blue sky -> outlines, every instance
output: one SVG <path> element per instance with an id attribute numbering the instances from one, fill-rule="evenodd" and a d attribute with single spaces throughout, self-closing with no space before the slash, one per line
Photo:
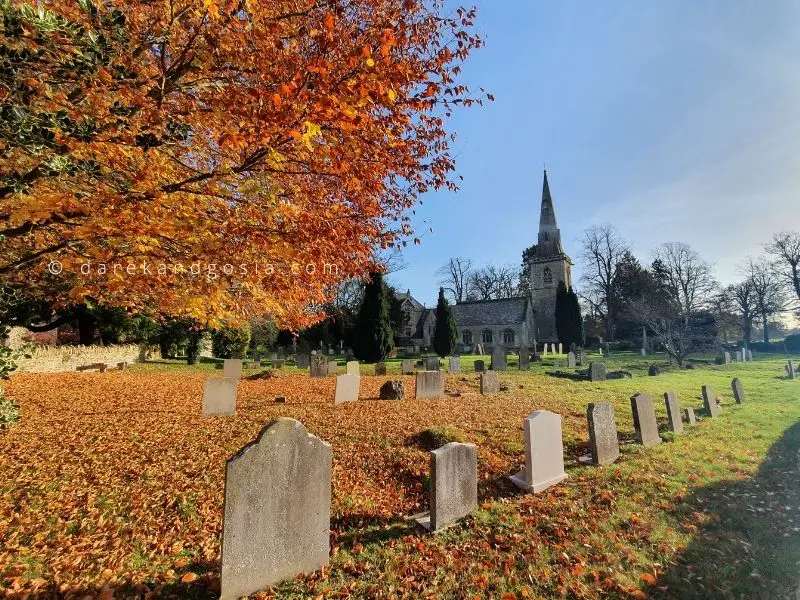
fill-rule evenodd
<path id="1" fill-rule="evenodd" d="M 477 264 L 519 264 L 522 250 L 536 241 L 544 161 L 565 246 L 577 264 L 581 232 L 591 224 L 612 223 L 630 241 L 637 256 L 647 261 L 652 248 L 663 241 L 686 241 L 715 265 L 718 278 L 727 283 L 737 279 L 737 267 L 748 255 L 755 255 L 776 230 L 800 228 L 800 27 L 800 1 L 779 0 L 741 2 L 737 0 L 590 1 L 480 0 L 477 28 L 487 38 L 487 46 L 473 54 L 464 68 L 464 81 L 494 93 L 496 102 L 457 113 L 450 125 L 459 135 L 455 147 L 459 173 L 465 177 L 459 193 L 439 192 L 428 195 L 413 217 L 423 245 L 405 250 L 406 269 L 391 275 L 390 281 L 430 305 L 435 302 L 438 286 L 435 271 L 452 256 L 470 257 Z"/>

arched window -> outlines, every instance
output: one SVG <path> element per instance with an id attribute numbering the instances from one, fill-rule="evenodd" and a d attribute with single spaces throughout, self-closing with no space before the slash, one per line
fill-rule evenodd
<path id="1" fill-rule="evenodd" d="M 472 344 L 472 332 L 468 330 L 464 330 L 462 334 L 462 342 L 467 345 Z"/>
<path id="2" fill-rule="evenodd" d="M 553 277 L 551 269 L 549 267 L 545 267 L 543 271 L 543 286 L 552 286 L 553 282 Z"/>
<path id="3" fill-rule="evenodd" d="M 489 330 L 484 330 L 482 333 L 482 339 L 483 343 L 492 343 L 492 332 Z"/>
<path id="4" fill-rule="evenodd" d="M 503 344 L 513 345 L 515 342 L 515 335 L 514 331 L 510 329 L 503 330 Z"/>

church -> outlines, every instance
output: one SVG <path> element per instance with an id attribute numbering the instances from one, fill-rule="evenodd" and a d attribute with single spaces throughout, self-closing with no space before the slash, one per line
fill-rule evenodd
<path id="1" fill-rule="evenodd" d="M 468 301 L 455 304 L 452 309 L 458 332 L 459 352 L 464 353 L 472 352 L 477 344 L 481 344 L 486 352 L 499 345 L 510 350 L 517 350 L 522 346 L 533 347 L 535 343 L 557 342 L 555 315 L 556 291 L 560 281 L 569 288 L 572 284 L 571 273 L 572 261 L 563 248 L 546 171 L 543 182 L 537 243 L 528 256 L 528 285 L 529 293 L 511 298 L 482 301 Z M 398 294 L 403 310 L 408 316 L 408 326 L 400 344 L 431 347 L 435 322 L 435 308 L 427 308 L 411 296 L 410 290 L 403 294 Z"/>

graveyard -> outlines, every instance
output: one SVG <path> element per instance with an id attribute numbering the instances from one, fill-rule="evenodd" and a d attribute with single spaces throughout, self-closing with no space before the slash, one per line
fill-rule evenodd
<path id="1" fill-rule="evenodd" d="M 709 597 L 788 598 L 797 587 L 800 556 L 800 387 L 786 375 L 785 358 L 757 358 L 752 362 L 715 365 L 712 357 L 700 357 L 693 369 L 678 369 L 661 355 L 643 357 L 628 351 L 601 358 L 590 352 L 587 358 L 632 373 L 630 378 L 595 382 L 554 377 L 552 361 L 544 360 L 521 372 L 510 354 L 506 371 L 496 371 L 501 390 L 481 395 L 479 375 L 471 363 L 491 357 L 461 356 L 460 372 L 450 374 L 443 359 L 444 396 L 415 399 L 414 376 L 400 374 L 400 360 L 386 360 L 387 375 L 374 376 L 374 365 L 361 365 L 359 400 L 334 405 L 335 376 L 313 378 L 289 362 L 266 377 L 256 377 L 266 369 L 245 369 L 239 382 L 234 415 L 203 417 L 204 383 L 222 375 L 210 362 L 192 366 L 164 359 L 100 373 L 17 373 L 4 387 L 19 402 L 23 419 L 0 439 L 0 585 L 13 597 L 35 594 L 67 597 L 144 595 L 204 598 L 219 597 L 226 461 L 255 440 L 267 423 L 284 416 L 296 420 L 329 451 L 331 463 L 329 565 L 303 574 L 295 573 L 256 596 L 282 598 L 329 597 L 676 598 Z M 432 451 L 452 443 L 475 445 L 461 460 L 477 460 L 477 500 L 474 508 L 433 534 L 411 517 L 429 510 Z M 535 411 L 549 411 L 561 417 L 565 479 L 530 494 L 508 479 L 526 465 L 523 419 Z M 591 453 L 586 407 L 600 401 L 611 405 L 618 432 L 619 458 L 597 467 L 583 458 Z M 634 423 L 631 397 L 646 394 L 653 401 L 659 444 L 641 445 Z M 677 433 L 669 424 L 664 392 L 673 392 L 681 409 L 694 408 L 698 421 Z M 390 378 L 405 383 L 404 400 L 378 400 L 380 387 Z M 704 412 L 703 387 L 720 402 L 715 419 Z M 734 399 L 731 380 L 738 377 L 744 393 L 741 404 Z M 660 366 L 660 376 L 647 376 L 652 364 Z M 343 357 L 337 364 L 339 376 L 347 371 Z"/>

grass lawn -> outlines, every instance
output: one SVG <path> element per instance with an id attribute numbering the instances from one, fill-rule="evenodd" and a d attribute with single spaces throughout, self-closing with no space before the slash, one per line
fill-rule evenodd
<path id="1" fill-rule="evenodd" d="M 362 402 L 333 407 L 333 378 L 313 379 L 289 366 L 272 378 L 241 380 L 236 418 L 201 418 L 203 380 L 222 374 L 207 363 L 191 367 L 168 361 L 135 366 L 123 373 L 16 374 L 4 388 L 22 407 L 22 422 L 0 436 L 0 595 L 21 596 L 145 595 L 206 598 L 217 595 L 225 461 L 276 416 L 294 417 L 334 448 L 330 569 L 282 584 L 262 597 L 454 598 L 797 598 L 800 591 L 800 381 L 786 381 L 782 357 L 724 366 L 702 364 L 691 370 L 670 369 L 663 358 L 621 353 L 605 359 L 610 369 L 631 370 L 633 379 L 592 383 L 549 376 L 547 362 L 523 374 L 514 367 L 500 375 L 508 391 L 480 397 L 471 357 L 462 357 L 462 374 L 447 375 L 446 390 L 462 394 L 434 400 L 378 401 L 378 388 L 387 378 L 368 375 L 362 379 Z M 479 511 L 434 537 L 403 518 L 427 508 L 428 453 L 422 442 L 429 437 L 475 442 L 478 446 Z M 540 408 L 562 414 L 568 480 L 536 496 L 520 492 L 506 479 L 524 460 L 522 418 Z M 599 468 L 578 464 L 578 457 L 588 452 L 586 405 L 602 399 L 614 403 L 623 453 L 616 464 Z M 667 433 L 663 391 L 676 390 L 682 406 L 701 407 L 700 385 L 710 384 L 724 403 L 719 419 L 702 418 L 681 437 Z M 647 450 L 635 444 L 629 397 L 640 391 L 653 395 L 665 443 Z M 749 403 L 735 405 L 729 381 L 741 377 Z M 663 368 L 661 376 L 647 377 L 647 366 L 654 363 Z M 399 374 L 399 361 L 388 361 L 389 374 Z M 276 395 L 287 395 L 287 404 L 273 404 Z M 414 378 L 402 377 L 411 396 Z"/>

